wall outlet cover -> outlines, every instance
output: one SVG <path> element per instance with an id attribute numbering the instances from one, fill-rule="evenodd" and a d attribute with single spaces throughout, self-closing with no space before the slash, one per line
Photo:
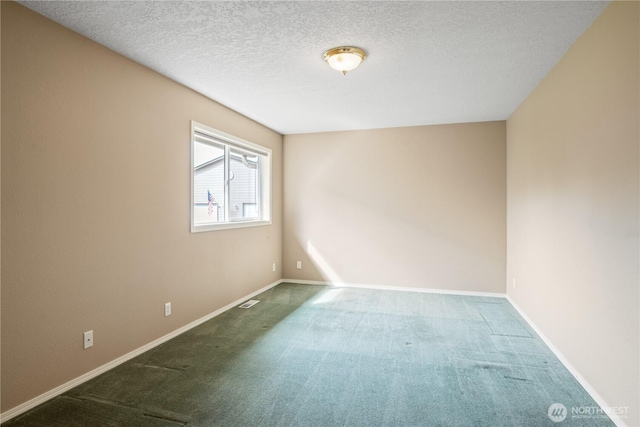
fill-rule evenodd
<path id="1" fill-rule="evenodd" d="M 92 347 L 94 342 L 93 337 L 93 330 L 91 330 L 83 333 L 83 348 L 86 349 Z"/>

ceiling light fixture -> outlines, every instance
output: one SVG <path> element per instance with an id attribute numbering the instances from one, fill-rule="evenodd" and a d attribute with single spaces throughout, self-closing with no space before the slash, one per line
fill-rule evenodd
<path id="1" fill-rule="evenodd" d="M 331 68 L 341 72 L 345 75 L 350 71 L 356 68 L 363 62 L 367 55 L 364 50 L 356 47 L 348 46 L 342 46 L 327 50 L 323 55 L 323 59 L 328 63 Z"/>

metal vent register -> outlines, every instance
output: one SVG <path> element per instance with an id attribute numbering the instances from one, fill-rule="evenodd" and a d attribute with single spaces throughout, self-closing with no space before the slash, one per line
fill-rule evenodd
<path id="1" fill-rule="evenodd" d="M 258 300 L 250 300 L 246 302 L 237 307 L 240 308 L 242 308 L 247 309 L 255 305 L 261 301 Z"/>

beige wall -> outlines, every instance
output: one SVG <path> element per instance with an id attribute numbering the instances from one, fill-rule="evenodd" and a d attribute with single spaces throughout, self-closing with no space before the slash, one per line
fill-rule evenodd
<path id="1" fill-rule="evenodd" d="M 638 408 L 639 348 L 639 112 L 639 2 L 615 2 L 610 4 L 507 122 L 508 181 L 508 295 L 540 329 L 569 362 L 610 406 L 629 406 L 631 411 L 626 421 L 628 425 L 640 425 Z"/>
<path id="2" fill-rule="evenodd" d="M 284 161 L 285 204 L 284 209 L 284 278 L 465 291 L 505 292 L 504 280 L 506 249 L 506 179 L 505 122 L 432 126 L 285 136 Z M 297 260 L 302 261 L 302 270 L 295 269 Z"/>
<path id="3" fill-rule="evenodd" d="M 282 136 L 224 107 L 38 15 L 13 2 L 2 3 L 2 235 L 2 412 L 106 363 L 281 278 L 281 271 L 272 272 L 272 262 L 281 266 Z M 195 234 L 189 233 L 190 145 L 190 123 L 192 119 L 273 149 L 273 225 Z M 82 332 L 94 329 L 95 347 L 82 350 Z M 173 315 L 165 319 L 162 305 L 171 300 Z"/>

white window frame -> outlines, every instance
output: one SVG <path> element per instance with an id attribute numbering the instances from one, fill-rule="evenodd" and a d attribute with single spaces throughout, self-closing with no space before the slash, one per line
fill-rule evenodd
<path id="1" fill-rule="evenodd" d="M 268 225 L 272 223 L 272 149 L 242 139 L 192 120 L 191 125 L 191 162 L 190 174 L 191 178 L 190 213 L 190 224 L 192 233 L 238 228 Z M 238 149 L 252 154 L 256 154 L 260 156 L 259 176 L 259 186 L 256 197 L 260 216 L 256 219 L 238 219 L 230 221 L 229 216 L 225 214 L 225 221 L 203 224 L 195 224 L 195 172 L 194 153 L 197 134 L 212 139 L 215 143 L 225 146 L 225 180 L 224 184 L 225 194 L 225 209 L 229 208 L 229 174 L 230 149 Z"/>

